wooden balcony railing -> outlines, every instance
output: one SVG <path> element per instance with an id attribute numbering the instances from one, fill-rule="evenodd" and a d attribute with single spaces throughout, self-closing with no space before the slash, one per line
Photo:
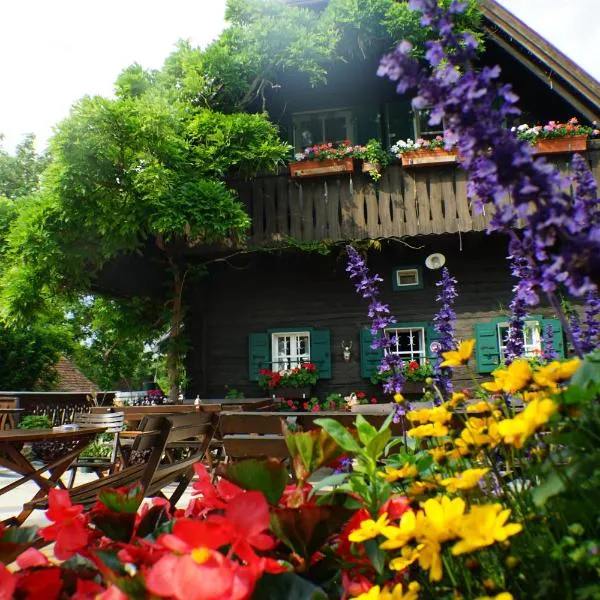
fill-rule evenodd
<path id="1" fill-rule="evenodd" d="M 358 239 L 370 239 L 485 230 L 492 213 L 476 214 L 467 196 L 467 181 L 465 173 L 456 166 L 432 166 L 416 168 L 404 168 L 398 164 L 392 164 L 387 168 L 378 184 L 374 184 L 368 175 L 358 172 L 336 176 L 292 179 L 286 174 L 258 177 L 247 182 L 240 182 L 235 186 L 252 219 L 252 226 L 249 238 L 249 245 L 270 245 L 284 242 L 289 238 L 304 242 L 327 240 L 336 241 Z M 595 147 L 586 153 L 596 179 L 600 183 L 600 147 Z M 570 170 L 568 154 L 549 157 L 565 174 Z"/>

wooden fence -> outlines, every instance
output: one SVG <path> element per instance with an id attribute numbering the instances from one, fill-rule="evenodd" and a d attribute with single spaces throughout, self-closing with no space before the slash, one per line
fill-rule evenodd
<path id="1" fill-rule="evenodd" d="M 271 176 L 261 176 L 247 182 L 238 182 L 235 186 L 252 219 L 252 227 L 249 240 L 250 245 L 270 245 L 284 242 L 289 238 L 304 242 L 332 240 L 370 239 L 486 230 L 492 214 L 488 208 L 482 215 L 475 210 L 467 195 L 467 175 L 457 166 L 432 166 L 416 168 L 404 168 L 398 164 L 392 164 L 385 171 L 380 181 L 376 184 L 365 173 L 357 172 L 335 176 L 291 179 L 287 173 Z M 600 180 L 600 148 L 596 148 L 586 153 L 596 178 Z M 564 173 L 569 173 L 570 167 L 566 154 L 549 157 Z"/>

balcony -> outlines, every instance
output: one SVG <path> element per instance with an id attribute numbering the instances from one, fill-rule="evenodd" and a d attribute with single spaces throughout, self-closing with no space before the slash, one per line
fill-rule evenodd
<path id="1" fill-rule="evenodd" d="M 272 176 L 264 176 L 234 185 L 252 218 L 252 224 L 248 245 L 261 246 L 277 245 L 291 238 L 302 242 L 355 240 L 477 231 L 486 229 L 492 213 L 476 214 L 467 196 L 467 181 L 465 173 L 457 166 L 439 165 L 415 168 L 404 168 L 398 164 L 391 164 L 376 186 L 368 175 L 358 172 L 347 174 L 292 180 L 287 172 Z M 596 179 L 600 183 L 600 143 L 594 142 L 586 154 Z M 569 155 L 561 154 L 547 157 L 565 173 L 569 172 Z"/>

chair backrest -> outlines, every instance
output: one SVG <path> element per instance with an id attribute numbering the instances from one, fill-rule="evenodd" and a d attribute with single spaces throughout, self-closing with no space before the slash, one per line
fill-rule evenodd
<path id="1" fill-rule="evenodd" d="M 110 433 L 114 434 L 110 458 L 112 463 L 116 461 L 119 442 L 119 433 L 122 431 L 124 423 L 124 412 L 113 412 L 104 414 L 92 413 L 76 413 L 74 416 L 74 423 L 84 426 L 97 427 L 106 427 L 106 433 Z"/>
<path id="2" fill-rule="evenodd" d="M 173 414 L 167 415 L 163 418 L 170 424 L 165 444 L 167 454 L 171 449 L 171 461 L 160 465 L 156 470 L 148 484 L 147 493 L 151 494 L 174 481 L 181 475 L 188 476 L 192 469 L 194 463 L 202 460 L 217 429 L 219 421 L 219 414 L 212 412 L 195 411 L 188 414 Z"/>
<path id="3" fill-rule="evenodd" d="M 76 413 L 74 417 L 74 423 L 85 426 L 102 427 L 106 427 L 106 433 L 114 433 L 122 431 L 124 422 L 124 413 L 122 412 L 100 413 Z"/>

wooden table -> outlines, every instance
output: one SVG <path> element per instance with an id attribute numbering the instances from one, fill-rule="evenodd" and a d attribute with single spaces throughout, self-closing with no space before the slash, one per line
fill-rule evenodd
<path id="1" fill-rule="evenodd" d="M 25 409 L 21 408 L 9 407 L 0 407 L 0 431 L 4 431 L 6 429 L 15 429 L 14 415 L 15 416 L 25 411 Z"/>
<path id="2" fill-rule="evenodd" d="M 20 479 L 0 488 L 0 496 L 17 488 L 29 481 L 34 481 L 40 489 L 31 498 L 27 498 L 26 502 L 33 501 L 47 494 L 49 490 L 56 486 L 65 487 L 60 478 L 82 451 L 97 435 L 106 431 L 105 427 L 82 427 L 68 431 L 41 429 L 20 430 L 16 429 L 0 431 L 0 465 L 22 476 Z M 42 442 L 52 442 L 61 441 L 73 442 L 74 447 L 64 455 L 38 469 L 23 455 L 22 450 L 25 443 Z M 20 514 L 3 522 L 7 524 L 16 524 L 21 525 L 31 513 L 33 509 L 23 509 Z M 45 471 L 49 471 L 46 477 L 42 475 Z"/>

